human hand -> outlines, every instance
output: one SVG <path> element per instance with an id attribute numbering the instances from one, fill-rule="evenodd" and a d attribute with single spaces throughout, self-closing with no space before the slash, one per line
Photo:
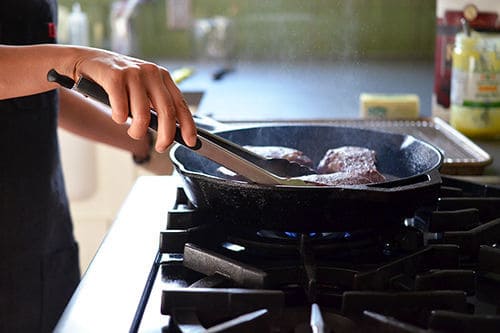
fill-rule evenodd
<path id="1" fill-rule="evenodd" d="M 194 146 L 196 142 L 196 128 L 187 105 L 180 91 L 173 81 L 168 71 L 164 68 L 153 63 L 107 51 L 99 49 L 87 48 L 77 48 L 77 55 L 73 65 L 73 76 L 76 80 L 80 75 L 91 79 L 103 87 L 108 94 L 112 111 L 112 119 L 118 123 L 126 122 L 130 109 L 132 120 L 128 133 L 133 139 L 140 139 L 147 133 L 150 116 L 149 109 L 154 109 L 158 115 L 158 130 L 155 148 L 159 153 L 165 151 L 173 141 L 177 122 L 179 123 L 183 139 L 189 145 Z"/>

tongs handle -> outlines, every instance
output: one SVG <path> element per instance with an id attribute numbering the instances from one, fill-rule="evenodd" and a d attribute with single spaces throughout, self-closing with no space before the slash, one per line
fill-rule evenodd
<path id="1" fill-rule="evenodd" d="M 81 76 L 77 82 L 69 77 L 60 74 L 52 68 L 48 73 L 47 76 L 48 81 L 58 83 L 62 86 L 66 88 L 76 90 L 84 95 L 102 103 L 110 107 L 110 102 L 109 97 L 107 93 L 101 86 L 94 82 L 82 76 Z M 150 120 L 148 127 L 156 131 L 157 131 L 158 127 L 158 121 L 156 113 L 152 110 L 150 110 L 151 115 Z M 183 142 L 178 142 L 187 146 L 183 141 L 178 127 L 176 130 L 176 142 L 178 138 Z M 132 117 L 131 113 L 129 111 L 129 117 Z"/>
<path id="2" fill-rule="evenodd" d="M 174 140 L 178 143 L 236 172 L 257 183 L 272 185 L 308 185 L 299 180 L 291 180 L 279 177 L 259 166 L 258 163 L 263 161 L 264 158 L 232 142 L 201 128 L 197 127 L 197 141 L 195 146 L 190 146 L 183 140 L 179 126 L 177 124 Z M 75 90 L 104 104 L 110 105 L 109 97 L 106 91 L 99 85 L 93 81 L 81 76 L 77 82 L 66 76 L 62 75 L 51 69 L 47 75 L 48 81 L 58 83 L 64 87 Z M 156 112 L 150 109 L 150 119 L 149 128 L 158 131 L 158 120 Z M 131 112 L 128 117 L 132 117 Z"/>

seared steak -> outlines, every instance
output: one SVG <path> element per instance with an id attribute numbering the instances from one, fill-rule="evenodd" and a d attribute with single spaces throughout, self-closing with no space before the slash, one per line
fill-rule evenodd
<path id="1" fill-rule="evenodd" d="M 276 146 L 245 146 L 243 147 L 257 154 L 266 158 L 272 158 L 285 159 L 306 166 L 314 168 L 313 161 L 301 151 L 296 149 L 286 147 Z"/>
<path id="2" fill-rule="evenodd" d="M 346 146 L 328 150 L 318 165 L 317 169 L 318 173 L 325 174 L 339 172 L 360 173 L 366 170 L 376 169 L 376 160 L 375 151 L 366 148 L 353 146 Z"/>
<path id="3" fill-rule="evenodd" d="M 318 175 L 313 175 L 301 177 L 301 179 L 315 182 L 327 185 L 355 185 L 382 182 L 385 181 L 385 177 L 376 170 L 376 156 L 375 151 L 366 148 L 354 146 L 345 146 L 328 150 L 317 166 Z"/>
<path id="4" fill-rule="evenodd" d="M 347 185 L 356 185 L 381 182 L 385 181 L 385 177 L 376 170 L 376 157 L 374 151 L 363 147 L 347 146 L 327 150 L 317 168 L 318 174 L 303 176 L 296 178 L 321 185 L 328 185 L 332 186 Z M 253 152 L 266 158 L 281 158 L 296 162 L 309 167 L 313 167 L 313 161 L 301 151 L 292 148 L 277 146 L 243 146 Z M 243 176 L 238 175 L 224 167 L 220 167 L 216 170 L 226 178 L 234 180 L 245 180 Z"/>
<path id="5" fill-rule="evenodd" d="M 273 158 L 286 159 L 297 163 L 306 166 L 313 168 L 314 166 L 313 161 L 301 151 L 292 148 L 279 146 L 253 146 L 245 145 L 243 147 L 255 153 L 266 158 Z M 244 180 L 245 178 L 222 166 L 217 169 L 217 172 L 221 173 L 226 178 L 237 180 Z"/>

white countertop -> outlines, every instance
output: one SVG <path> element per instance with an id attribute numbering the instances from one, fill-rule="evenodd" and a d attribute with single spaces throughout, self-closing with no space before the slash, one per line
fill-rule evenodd
<path id="1" fill-rule="evenodd" d="M 148 276 L 158 249 L 160 231 L 166 227 L 167 213 L 175 201 L 176 190 L 179 178 L 170 176 L 143 176 L 138 179 L 120 210 L 109 232 L 106 236 L 66 309 L 55 330 L 57 332 L 70 332 L 74 333 L 83 332 L 125 332 L 129 330 Z"/>

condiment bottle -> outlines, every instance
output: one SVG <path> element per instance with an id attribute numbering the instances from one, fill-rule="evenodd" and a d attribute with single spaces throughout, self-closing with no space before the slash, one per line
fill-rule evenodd
<path id="1" fill-rule="evenodd" d="M 452 59 L 451 93 L 450 124 L 467 136 L 475 138 L 500 138 L 500 34 L 486 33 L 480 33 L 467 30 L 456 35 Z"/>

